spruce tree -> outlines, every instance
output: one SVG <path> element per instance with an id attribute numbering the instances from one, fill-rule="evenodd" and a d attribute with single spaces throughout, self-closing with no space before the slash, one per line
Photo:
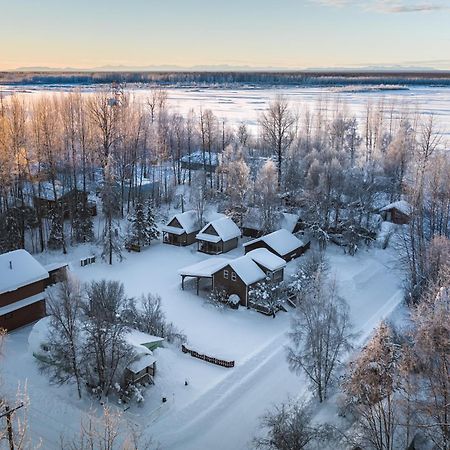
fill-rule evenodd
<path id="1" fill-rule="evenodd" d="M 77 203 L 76 208 L 74 212 L 73 225 L 74 240 L 78 243 L 88 242 L 92 241 L 94 237 L 93 224 L 91 215 L 86 202 L 80 199 Z"/>
<path id="2" fill-rule="evenodd" d="M 134 214 L 129 218 L 130 226 L 131 224 L 130 231 L 127 241 L 127 244 L 130 245 L 132 244 L 142 246 L 149 244 L 149 236 L 147 230 L 146 217 L 143 205 L 139 200 L 135 205 Z"/>
<path id="3" fill-rule="evenodd" d="M 155 217 L 151 200 L 149 199 L 147 203 L 147 207 L 146 228 L 146 245 L 150 245 L 152 240 L 155 240 L 159 238 L 160 234 L 156 224 Z"/>
<path id="4" fill-rule="evenodd" d="M 6 252 L 10 251 L 15 250 L 21 247 L 21 235 L 19 222 L 15 214 L 11 211 L 5 214 L 5 216 L 0 225 L 0 250 Z"/>
<path id="5" fill-rule="evenodd" d="M 61 217 L 55 207 L 51 213 L 51 226 L 50 233 L 48 241 L 48 248 L 52 250 L 58 250 L 64 248 L 63 226 L 63 222 Z"/>

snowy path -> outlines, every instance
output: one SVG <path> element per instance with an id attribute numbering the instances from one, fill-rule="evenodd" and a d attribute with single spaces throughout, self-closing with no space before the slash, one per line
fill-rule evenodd
<path id="1" fill-rule="evenodd" d="M 165 448 L 173 450 L 195 450 L 213 448 L 217 450 L 247 449 L 249 441 L 257 430 L 259 417 L 273 404 L 285 400 L 288 396 L 295 397 L 306 395 L 306 380 L 290 372 L 287 366 L 284 347 L 287 343 L 287 335 L 283 334 L 237 369 L 220 385 L 208 392 L 196 402 L 183 410 L 152 428 L 152 434 L 158 437 Z M 355 328 L 360 333 L 357 344 L 362 345 L 367 339 L 376 325 L 390 314 L 403 300 L 402 291 L 398 289 L 371 318 Z"/>

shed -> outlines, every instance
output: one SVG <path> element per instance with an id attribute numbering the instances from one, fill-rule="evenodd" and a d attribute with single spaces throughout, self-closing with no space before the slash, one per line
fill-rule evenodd
<path id="1" fill-rule="evenodd" d="M 169 244 L 181 246 L 186 246 L 195 242 L 197 234 L 201 228 L 198 223 L 197 213 L 195 211 L 191 210 L 173 216 L 166 225 L 162 227 L 163 237 L 163 242 Z"/>
<path id="2" fill-rule="evenodd" d="M 244 244 L 244 249 L 246 254 L 258 248 L 265 248 L 286 261 L 289 261 L 302 255 L 310 247 L 310 242 L 304 242 L 285 229 L 281 229 L 248 242 Z"/>
<path id="3" fill-rule="evenodd" d="M 384 220 L 390 222 L 401 225 L 409 223 L 411 215 L 412 209 L 411 205 L 405 200 L 401 200 L 396 202 L 391 203 L 380 209 L 380 212 Z"/>
<path id="4" fill-rule="evenodd" d="M 208 223 L 196 236 L 198 244 L 198 251 L 210 254 L 218 254 L 227 252 L 237 247 L 239 238 L 241 234 L 239 227 L 228 217 L 222 217 Z"/>

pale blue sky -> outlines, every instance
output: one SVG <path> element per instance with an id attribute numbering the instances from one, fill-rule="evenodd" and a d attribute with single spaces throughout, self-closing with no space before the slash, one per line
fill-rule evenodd
<path id="1" fill-rule="evenodd" d="M 450 69 L 450 0 L 223 0 L 72 0 L 0 0 L 0 69 L 11 69 L 19 66 L 92 67 L 107 65 L 145 66 L 152 65 L 219 65 L 223 64 L 295 68 L 382 65 L 411 65 Z"/>

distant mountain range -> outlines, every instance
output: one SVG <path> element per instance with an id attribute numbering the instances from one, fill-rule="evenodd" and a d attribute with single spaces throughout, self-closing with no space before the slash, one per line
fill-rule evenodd
<path id="1" fill-rule="evenodd" d="M 96 67 L 86 68 L 64 67 L 29 66 L 7 70 L 7 72 L 209 72 L 269 72 L 372 72 L 446 72 L 449 70 L 435 68 L 427 66 L 403 65 L 377 65 L 346 67 L 319 67 L 302 69 L 296 68 L 267 66 L 267 67 L 244 65 L 232 65 L 225 64 L 221 65 L 200 65 L 190 66 L 168 65 L 131 66 L 123 65 L 107 65 Z"/>

